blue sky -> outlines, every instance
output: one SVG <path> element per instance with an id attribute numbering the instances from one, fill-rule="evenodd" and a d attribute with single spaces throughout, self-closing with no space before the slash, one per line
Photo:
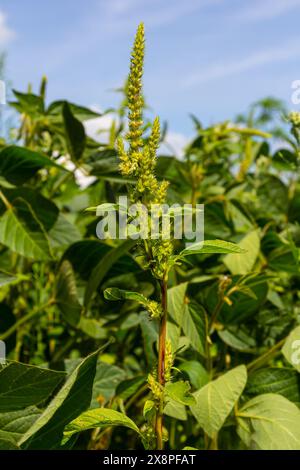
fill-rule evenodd
<path id="1" fill-rule="evenodd" d="M 128 71 L 129 53 L 137 24 L 143 19 L 146 28 L 147 44 L 145 75 L 145 95 L 154 112 L 167 120 L 174 139 L 179 141 L 192 134 L 193 127 L 188 114 L 193 113 L 206 124 L 232 117 L 246 109 L 251 102 L 267 95 L 273 95 L 290 102 L 292 80 L 300 79 L 300 33 L 299 28 L 300 0 L 169 0 L 0 0 L 0 49 L 7 52 L 6 74 L 16 89 L 24 90 L 30 81 L 36 88 L 43 73 L 49 78 L 48 100 L 63 98 L 85 105 L 94 105 L 103 109 L 117 104 L 119 97 L 110 90 L 121 85 Z"/>

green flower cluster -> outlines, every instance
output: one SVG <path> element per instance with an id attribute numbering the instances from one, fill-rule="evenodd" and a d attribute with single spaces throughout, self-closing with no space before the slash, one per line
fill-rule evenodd
<path id="1" fill-rule="evenodd" d="M 136 203 L 138 199 L 144 203 L 163 203 L 165 199 L 168 185 L 167 181 L 159 182 L 155 175 L 156 155 L 160 140 L 160 126 L 159 119 L 155 118 L 152 126 L 151 133 L 146 143 L 143 137 L 144 132 L 143 117 L 143 113 L 144 101 L 142 93 L 142 82 L 144 59 L 145 40 L 144 33 L 144 25 L 140 24 L 137 31 L 132 52 L 130 70 L 128 81 L 127 92 L 129 129 L 126 135 L 126 139 L 129 145 L 127 150 L 121 137 L 118 141 L 118 152 L 120 160 L 120 171 L 125 176 L 133 176 L 136 180 L 136 185 L 132 195 L 132 198 Z"/>
<path id="2" fill-rule="evenodd" d="M 118 153 L 120 161 L 119 169 L 122 175 L 134 177 L 137 183 L 131 188 L 130 197 L 133 203 L 137 203 L 141 202 L 147 206 L 154 204 L 162 204 L 165 202 L 168 185 L 167 181 L 158 181 L 155 174 L 155 170 L 157 159 L 157 152 L 160 140 L 160 126 L 159 119 L 155 118 L 153 122 L 151 132 L 149 138 L 143 138 L 144 134 L 143 112 L 144 102 L 142 91 L 142 82 L 144 59 L 145 40 L 144 31 L 144 25 L 140 24 L 137 30 L 132 53 L 131 60 L 130 71 L 127 83 L 127 95 L 129 128 L 125 138 L 128 144 L 126 148 L 123 138 L 118 138 Z M 158 279 L 163 279 L 167 272 L 169 261 L 173 251 L 173 243 L 160 237 L 159 239 L 147 241 L 147 256 L 148 264 L 154 276 Z M 152 316 L 157 317 L 159 312 L 153 312 Z"/>
<path id="3" fill-rule="evenodd" d="M 288 118 L 289 122 L 295 127 L 299 127 L 300 129 L 300 112 L 294 111 L 289 113 Z"/>

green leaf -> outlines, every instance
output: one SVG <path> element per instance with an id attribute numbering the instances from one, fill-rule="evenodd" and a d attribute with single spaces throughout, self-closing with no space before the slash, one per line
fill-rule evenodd
<path id="1" fill-rule="evenodd" d="M 85 120 L 96 118 L 101 116 L 101 114 L 88 108 L 74 104 L 75 103 L 68 102 L 68 105 L 72 114 L 80 121 L 87 121 Z M 47 110 L 47 115 L 56 118 L 60 118 L 62 114 L 63 108 L 66 102 L 61 100 L 59 101 L 55 101 L 50 104 Z"/>
<path id="2" fill-rule="evenodd" d="M 19 199 L 17 207 L 8 209 L 0 219 L 0 243 L 7 246 L 13 251 L 25 257 L 40 260 L 47 260 L 51 257 L 49 245 L 46 235 L 40 223 L 36 217 L 29 204 L 26 201 Z"/>
<path id="3" fill-rule="evenodd" d="M 115 248 L 106 253 L 103 257 L 98 263 L 93 270 L 91 274 L 86 288 L 84 300 L 84 304 L 87 308 L 91 300 L 93 294 L 96 290 L 103 280 L 105 276 L 116 261 L 122 256 L 126 253 L 136 244 L 136 240 L 127 240 Z"/>
<path id="4" fill-rule="evenodd" d="M 0 151 L 0 176 L 4 177 L 9 183 L 16 185 L 22 185 L 36 174 L 37 171 L 45 167 L 56 167 L 66 171 L 61 167 L 44 155 L 26 148 L 12 145 L 7 147 Z"/>
<path id="5" fill-rule="evenodd" d="M 16 450 L 19 449 L 17 444 L 19 440 L 22 436 L 33 424 L 41 414 L 41 412 L 38 408 L 34 407 L 28 407 L 23 410 L 16 411 L 3 413 L 0 413 L 0 450 L 8 450 L 12 449 Z"/>
<path id="6" fill-rule="evenodd" d="M 186 421 L 187 419 L 187 413 L 185 405 L 182 404 L 172 399 L 168 399 L 164 409 L 164 414 L 171 417 L 176 419 L 177 420 Z"/>
<path id="7" fill-rule="evenodd" d="M 260 243 L 259 230 L 254 230 L 246 235 L 241 241 L 238 245 L 242 249 L 243 249 L 248 253 L 245 255 L 235 255 L 229 254 L 224 257 L 223 261 L 229 270 L 233 274 L 246 274 L 250 272 L 253 268 L 259 253 L 260 247 Z"/>
<path id="8" fill-rule="evenodd" d="M 115 300 L 131 300 L 136 301 L 142 304 L 148 303 L 147 302 L 147 298 L 141 294 L 136 292 L 123 290 L 122 289 L 114 288 L 108 288 L 104 291 L 104 295 L 105 299 L 114 301 Z"/>
<path id="9" fill-rule="evenodd" d="M 245 394 L 250 398 L 257 395 L 268 393 L 274 393 L 279 394 L 298 405 L 300 405 L 300 377 L 297 371 L 291 368 L 271 367 L 255 370 L 249 374 Z"/>
<path id="10" fill-rule="evenodd" d="M 192 406 L 192 405 L 196 404 L 196 401 L 193 395 L 191 395 L 190 390 L 190 384 L 187 382 L 181 381 L 177 381 L 179 382 L 168 382 L 165 387 L 165 388 L 167 395 L 175 401 L 184 405 Z"/>
<path id="11" fill-rule="evenodd" d="M 186 313 L 187 305 L 185 301 L 186 291 L 188 285 L 187 283 L 183 283 L 168 289 L 167 293 L 168 299 L 168 311 L 171 317 L 174 319 L 178 326 L 182 325 L 183 318 Z"/>
<path id="12" fill-rule="evenodd" d="M 187 307 L 185 314 L 182 320 L 182 329 L 185 335 L 190 341 L 191 345 L 197 352 L 203 356 L 207 355 L 205 352 L 205 348 L 207 329 L 207 322 L 206 313 L 203 307 L 195 301 L 191 300 Z"/>
<path id="13" fill-rule="evenodd" d="M 59 270 L 57 282 L 56 293 L 56 302 L 59 308 L 62 313 L 63 317 L 67 323 L 74 327 L 78 324 L 80 319 L 82 307 L 78 299 L 76 283 L 75 277 L 71 263 L 67 260 L 63 260 Z"/>
<path id="14" fill-rule="evenodd" d="M 146 400 L 143 410 L 143 415 L 146 421 L 151 422 L 155 415 L 156 411 L 155 402 L 151 400 Z"/>
<path id="15" fill-rule="evenodd" d="M 138 391 L 140 387 L 146 383 L 146 377 L 142 376 L 138 376 L 125 380 L 120 383 L 119 384 L 116 391 L 116 395 L 124 400 L 128 399 L 132 396 Z"/>
<path id="16" fill-rule="evenodd" d="M 85 130 L 83 125 L 73 114 L 68 103 L 65 102 L 62 110 L 67 143 L 68 150 L 73 161 L 79 161 L 83 154 L 85 148 L 86 142 Z"/>
<path id="17" fill-rule="evenodd" d="M 52 393 L 55 389 L 62 381 L 65 376 L 65 373 L 23 364 L 22 363 L 12 362 L 0 370 L 0 412 L 4 412 L 8 411 L 17 410 L 33 405 L 37 405 L 46 400 Z"/>
<path id="18" fill-rule="evenodd" d="M 186 361 L 180 364 L 179 368 L 181 372 L 184 372 L 188 377 L 192 385 L 197 389 L 199 389 L 208 383 L 209 379 L 209 375 L 207 371 L 200 362 L 194 361 L 196 360 L 192 360 L 190 361 Z"/>
<path id="19" fill-rule="evenodd" d="M 100 408 L 87 411 L 83 413 L 77 418 L 67 425 L 64 432 L 64 436 L 63 443 L 69 440 L 72 435 L 77 433 L 91 429 L 99 428 L 109 426 L 123 426 L 133 430 L 139 434 L 139 429 L 133 421 L 124 414 L 114 410 L 102 408 L 98 409 Z"/>
<path id="20" fill-rule="evenodd" d="M 74 243 L 81 239 L 81 235 L 77 227 L 68 220 L 66 218 L 63 214 L 59 214 L 57 219 L 55 223 L 51 229 L 48 233 L 48 235 L 51 247 L 56 249 L 63 249 L 69 245 Z"/>
<path id="21" fill-rule="evenodd" d="M 233 408 L 235 404 L 241 395 L 246 384 L 247 378 L 247 371 L 245 366 L 241 365 L 224 374 L 215 380 L 209 383 L 193 394 L 196 400 L 196 405 L 191 406 L 191 411 L 200 425 L 209 436 L 212 437 L 220 430 Z"/>
<path id="22" fill-rule="evenodd" d="M 237 413 L 238 426 L 237 431 L 240 437 L 247 447 L 251 449 L 266 450 L 300 450 L 300 411 L 298 407 L 282 396 L 270 393 L 257 396 L 245 404 Z"/>
<path id="23" fill-rule="evenodd" d="M 98 362 L 93 386 L 93 391 L 92 395 L 91 408 L 94 408 L 106 402 L 112 398 L 116 394 L 116 390 L 120 384 L 125 378 L 125 372 L 121 369 L 119 367 L 102 362 Z"/>
<path id="24" fill-rule="evenodd" d="M 300 372 L 300 326 L 298 326 L 290 333 L 282 349 L 282 352 L 285 357 L 290 364 L 299 372 Z"/>
<path id="25" fill-rule="evenodd" d="M 49 404 L 40 417 L 19 441 L 19 445 L 23 448 L 34 449 L 50 449 L 59 448 L 63 433 L 64 427 L 81 413 L 89 407 L 92 395 L 92 389 L 94 377 L 95 376 L 98 351 L 96 351 L 83 360 L 72 372 L 64 385 Z"/>
<path id="26" fill-rule="evenodd" d="M 97 339 L 103 339 L 107 337 L 107 332 L 105 328 L 103 327 L 101 322 L 93 318 L 87 318 L 83 316 L 82 315 L 78 324 L 77 323 L 77 328 L 81 330 L 84 333 L 92 338 Z"/>
<path id="27" fill-rule="evenodd" d="M 240 246 L 233 243 L 221 240 L 205 240 L 202 242 L 196 243 L 186 248 L 181 252 L 179 256 L 182 257 L 195 254 L 217 254 L 240 253 L 245 253 L 246 251 Z"/>

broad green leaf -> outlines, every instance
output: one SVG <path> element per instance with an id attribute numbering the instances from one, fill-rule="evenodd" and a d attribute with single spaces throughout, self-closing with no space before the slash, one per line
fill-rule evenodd
<path id="1" fill-rule="evenodd" d="M 91 406 L 91 408 L 95 408 L 111 399 L 116 393 L 116 389 L 125 378 L 125 372 L 121 369 L 119 367 L 102 362 L 98 362 L 97 364 L 93 387 Z"/>
<path id="2" fill-rule="evenodd" d="M 18 207 L 8 209 L 0 219 L 0 243 L 8 247 L 13 251 L 25 257 L 40 260 L 47 260 L 51 257 L 50 252 L 49 243 L 45 233 L 41 226 L 41 225 L 28 203 L 20 199 L 18 202 Z"/>
<path id="3" fill-rule="evenodd" d="M 7 147 L 0 151 L 0 176 L 4 177 L 8 182 L 17 185 L 21 185 L 27 181 L 35 175 L 37 171 L 45 167 L 55 167 L 63 169 L 53 161 L 44 155 L 26 148 L 12 145 Z"/>
<path id="4" fill-rule="evenodd" d="M 59 210 L 55 203 L 49 199 L 43 196 L 39 191 L 31 189 L 27 187 L 19 187 L 12 189 L 7 189 L 3 190 L 4 196 L 8 200 L 12 207 L 18 208 L 20 199 L 26 202 L 33 212 L 35 217 L 41 225 L 45 232 L 49 232 L 57 221 L 59 214 Z"/>
<path id="5" fill-rule="evenodd" d="M 78 120 L 83 121 L 90 119 L 96 118 L 101 116 L 101 114 L 88 108 L 74 104 L 75 103 L 68 102 L 68 105 L 72 113 Z M 57 117 L 61 118 L 63 109 L 66 101 L 55 101 L 50 104 L 47 110 L 47 115 L 51 117 L 57 118 Z"/>
<path id="6" fill-rule="evenodd" d="M 196 401 L 195 405 L 191 406 L 191 411 L 200 425 L 209 436 L 212 437 L 220 430 L 243 391 L 247 380 L 247 371 L 245 366 L 241 365 L 224 374 L 215 380 L 209 383 L 193 394 Z"/>
<path id="7" fill-rule="evenodd" d="M 233 243 L 221 240 L 205 240 L 202 242 L 196 243 L 186 248 L 180 253 L 180 257 L 182 257 L 194 254 L 216 254 L 245 253 L 246 251 L 240 246 Z"/>
<path id="8" fill-rule="evenodd" d="M 49 404 L 40 417 L 19 441 L 19 445 L 23 448 L 34 449 L 50 449 L 59 448 L 63 433 L 64 427 L 81 413 L 89 407 L 92 395 L 92 389 L 94 377 L 95 376 L 98 351 L 96 351 L 83 360 L 73 371 L 68 378 L 64 385 Z"/>
<path id="9" fill-rule="evenodd" d="M 194 388 L 199 389 L 208 383 L 209 379 L 209 375 L 207 371 L 201 363 L 194 360 L 190 360 L 192 361 L 187 361 L 180 363 L 179 367 L 180 371 L 186 373 L 190 381 Z"/>
<path id="10" fill-rule="evenodd" d="M 48 237 L 50 242 L 51 247 L 56 249 L 64 249 L 71 244 L 76 242 L 81 239 L 81 235 L 77 227 L 68 220 L 63 214 L 59 214 L 57 219 L 55 223 L 51 229 L 48 233 Z"/>
<path id="11" fill-rule="evenodd" d="M 251 398 L 254 396 L 267 393 L 274 393 L 279 394 L 300 406 L 300 377 L 297 371 L 291 368 L 271 367 L 255 370 L 250 373 L 248 378 L 247 385 L 245 389 L 245 394 Z"/>
<path id="12" fill-rule="evenodd" d="M 183 283 L 168 289 L 167 293 L 168 299 L 168 311 L 171 317 L 174 319 L 178 326 L 182 325 L 183 318 L 186 313 L 187 307 L 185 300 L 187 285 L 187 283 Z"/>
<path id="13" fill-rule="evenodd" d="M 74 327 L 78 324 L 81 316 L 82 307 L 78 299 L 78 295 L 77 290 L 75 277 L 71 263 L 67 260 L 63 260 L 59 270 L 57 281 L 56 292 L 56 302 L 62 314 L 65 321 Z"/>
<path id="14" fill-rule="evenodd" d="M 31 116 L 36 117 L 43 114 L 44 110 L 44 102 L 42 97 L 38 95 L 31 93 L 23 93 L 16 90 L 12 90 L 14 94 L 18 101 L 19 102 L 10 102 L 10 105 L 14 107 L 21 113 L 25 113 Z"/>
<path id="15" fill-rule="evenodd" d="M 299 372 L 300 372 L 300 326 L 298 326 L 290 333 L 282 349 L 282 352 L 285 357 L 290 364 Z"/>
<path id="16" fill-rule="evenodd" d="M 105 276 L 116 261 L 122 256 L 126 253 L 136 244 L 136 240 L 127 240 L 117 247 L 107 252 L 95 267 L 91 274 L 86 288 L 84 300 L 84 304 L 87 308 L 91 300 L 93 294 L 96 290 L 103 280 Z"/>
<path id="17" fill-rule="evenodd" d="M 68 150 L 73 161 L 79 161 L 83 154 L 85 148 L 86 142 L 85 130 L 83 125 L 73 114 L 68 103 L 65 102 L 62 109 L 67 144 Z"/>
<path id="18" fill-rule="evenodd" d="M 128 399 L 129 398 L 137 392 L 140 387 L 146 383 L 146 377 L 142 376 L 138 376 L 125 380 L 120 383 L 119 384 L 116 391 L 116 395 L 124 400 Z"/>
<path id="19" fill-rule="evenodd" d="M 91 429 L 99 428 L 109 426 L 123 426 L 131 429 L 138 433 L 139 433 L 139 429 L 133 421 L 124 414 L 117 411 L 110 409 L 102 408 L 98 408 L 87 411 L 83 413 L 65 427 L 63 443 L 67 441 L 73 434 Z"/>
<path id="20" fill-rule="evenodd" d="M 107 333 L 106 329 L 102 326 L 102 323 L 94 318 L 87 318 L 83 316 L 82 315 L 78 324 L 77 323 L 77 328 L 81 330 L 84 333 L 92 338 L 97 339 L 103 339 L 107 337 Z"/>
<path id="21" fill-rule="evenodd" d="M 271 393 L 257 396 L 245 404 L 237 413 L 238 426 L 237 431 L 240 437 L 247 447 L 251 449 L 266 450 L 300 450 L 300 411 L 297 406 L 282 396 Z"/>
<path id="22" fill-rule="evenodd" d="M 205 356 L 205 348 L 207 329 L 207 322 L 206 313 L 203 307 L 195 301 L 191 300 L 188 305 L 184 316 L 182 320 L 182 329 L 185 335 L 190 341 L 192 347 L 201 355 Z"/>
<path id="23" fill-rule="evenodd" d="M 191 395 L 190 390 L 190 384 L 187 382 L 181 381 L 177 381 L 179 382 L 168 382 L 165 387 L 166 392 L 169 397 L 175 401 L 184 405 L 192 406 L 192 405 L 196 404 L 196 401 L 193 395 Z"/>
<path id="24" fill-rule="evenodd" d="M 28 407 L 22 410 L 2 413 L 0 413 L 0 450 L 20 449 L 17 444 L 19 440 L 22 436 L 33 424 L 41 414 L 41 410 L 33 406 L 32 407 Z"/>
<path id="25" fill-rule="evenodd" d="M 171 417 L 176 419 L 177 420 L 186 421 L 187 419 L 187 413 L 185 405 L 182 404 L 172 399 L 168 399 L 164 409 L 164 414 Z"/>
<path id="26" fill-rule="evenodd" d="M 247 252 L 246 254 L 240 254 L 236 255 L 230 254 L 224 257 L 223 261 L 229 270 L 233 274 L 246 274 L 250 272 L 253 268 L 259 253 L 260 247 L 260 241 L 259 230 L 254 230 L 246 235 L 241 241 L 238 245 L 240 248 Z"/>
<path id="27" fill-rule="evenodd" d="M 12 362 L 0 370 L 0 412 L 4 412 L 8 411 L 17 410 L 33 405 L 37 405 L 46 400 L 63 380 L 65 373 L 23 364 L 22 363 Z"/>
<path id="28" fill-rule="evenodd" d="M 226 328 L 218 331 L 218 335 L 222 340 L 226 344 L 232 348 L 238 351 L 247 352 L 252 352 L 252 353 L 256 351 L 257 344 L 255 340 L 251 334 L 246 331 L 245 327 L 241 327 L 233 325 Z"/>
<path id="29" fill-rule="evenodd" d="M 114 248 L 98 240 L 89 240 L 85 239 L 72 244 L 63 255 L 64 259 L 68 259 L 72 263 L 74 271 L 79 274 L 82 279 L 88 281 L 91 276 L 92 271 L 99 265 L 99 272 L 101 263 L 106 255 L 108 259 L 109 257 L 108 253 L 112 254 Z M 110 280 L 117 276 L 119 276 L 128 273 L 128 279 L 130 280 L 134 274 L 141 272 L 141 268 L 131 255 L 126 252 L 118 258 L 108 270 L 104 277 L 106 287 L 115 287 L 115 284 L 107 286 L 108 275 Z"/>

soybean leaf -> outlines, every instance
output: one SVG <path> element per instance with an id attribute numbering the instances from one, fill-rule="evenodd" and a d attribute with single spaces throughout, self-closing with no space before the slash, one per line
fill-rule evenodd
<path id="1" fill-rule="evenodd" d="M 44 155 L 29 149 L 12 145 L 6 147 L 0 151 L 0 176 L 4 177 L 9 183 L 16 185 L 22 185 L 36 174 L 37 171 L 45 167 L 56 167 L 65 170 L 61 167 Z"/>
<path id="2" fill-rule="evenodd" d="M 102 362 L 98 362 L 95 375 L 93 387 L 92 399 L 91 404 L 91 408 L 94 408 L 108 401 L 115 395 L 117 387 L 120 385 L 125 378 L 125 373 L 123 370 L 116 366 Z"/>
<path id="3" fill-rule="evenodd" d="M 68 378 L 66 382 L 44 411 L 40 417 L 19 441 L 19 445 L 23 448 L 30 449 L 50 449 L 59 448 L 63 433 L 64 427 L 81 413 L 89 407 L 92 395 L 92 389 L 94 377 L 95 376 L 98 351 L 96 351 L 83 360 L 73 371 Z"/>
<path id="4" fill-rule="evenodd" d="M 188 377 L 192 385 L 197 389 L 199 389 L 208 383 L 209 379 L 209 375 L 207 371 L 201 363 L 194 360 L 190 360 L 192 361 L 186 361 L 180 364 L 179 368 L 181 372 L 184 372 Z"/>
<path id="5" fill-rule="evenodd" d="M 65 373 L 42 368 L 15 362 L 12 362 L 0 370 L 0 412 L 4 412 L 8 411 L 17 410 L 33 405 L 37 405 L 46 400 L 65 377 Z"/>
<path id="6" fill-rule="evenodd" d="M 19 440 L 22 436 L 33 424 L 41 414 L 41 410 L 33 406 L 32 407 L 28 407 L 22 410 L 0 413 L 0 450 L 8 450 L 12 449 L 15 450 L 19 449 L 17 444 Z"/>
<path id="7" fill-rule="evenodd" d="M 127 240 L 117 247 L 113 249 L 108 251 L 94 268 L 91 274 L 86 288 L 84 300 L 84 304 L 87 308 L 91 300 L 91 297 L 103 280 L 105 276 L 116 261 L 127 252 L 136 244 L 136 240 Z"/>
<path id="8" fill-rule="evenodd" d="M 101 116 L 101 114 L 95 111 L 85 107 L 69 102 L 68 101 L 68 106 L 73 115 L 80 121 L 87 121 L 85 120 L 96 118 Z M 60 118 L 62 114 L 63 108 L 66 102 L 61 100 L 59 101 L 55 101 L 50 104 L 47 110 L 47 115 L 56 118 Z"/>
<path id="9" fill-rule="evenodd" d="M 135 423 L 128 417 L 124 414 L 111 409 L 99 408 L 87 411 L 83 413 L 65 427 L 63 443 L 67 442 L 73 434 L 87 430 L 101 427 L 112 426 L 123 426 L 131 429 L 138 433 L 139 433 L 139 430 Z"/>
<path id="10" fill-rule="evenodd" d="M 170 398 L 167 402 L 164 409 L 164 414 L 178 420 L 185 421 L 187 420 L 187 412 L 185 406 L 177 401 L 174 400 Z"/>
<path id="11" fill-rule="evenodd" d="M 250 449 L 267 450 L 300 450 L 300 410 L 296 405 L 280 395 L 271 393 L 259 395 L 248 402 L 237 412 L 238 427 L 237 432 L 242 440 Z"/>
<path id="12" fill-rule="evenodd" d="M 1 243 L 7 246 L 13 251 L 25 257 L 40 260 L 47 260 L 51 257 L 49 243 L 45 233 L 41 225 L 30 206 L 27 202 L 22 199 L 20 199 L 14 208 L 9 208 L 0 219 L 0 243 Z"/>
<path id="13" fill-rule="evenodd" d="M 140 387 L 146 383 L 146 377 L 142 376 L 137 376 L 120 382 L 116 390 L 116 395 L 124 400 L 130 398 L 133 394 L 137 392 Z"/>
<path id="14" fill-rule="evenodd" d="M 245 394 L 250 398 L 257 395 L 268 393 L 275 393 L 283 396 L 298 405 L 300 404 L 300 377 L 297 371 L 291 368 L 270 367 L 256 370 L 250 373 L 245 390 Z"/>
<path id="15" fill-rule="evenodd" d="M 58 306 L 62 313 L 63 317 L 70 325 L 75 326 L 79 323 L 82 307 L 78 299 L 77 289 L 76 284 L 75 276 L 72 267 L 71 263 L 67 260 L 63 260 L 59 270 L 56 289 L 56 302 Z"/>
<path id="16" fill-rule="evenodd" d="M 250 272 L 253 268 L 256 260 L 258 256 L 260 248 L 260 239 L 258 230 L 254 230 L 246 235 L 241 241 L 238 245 L 241 249 L 243 249 L 248 252 L 246 255 L 240 254 L 229 254 L 224 257 L 223 261 L 229 270 L 233 274 L 246 274 Z"/>
<path id="17" fill-rule="evenodd" d="M 83 154 L 85 148 L 86 142 L 85 130 L 83 125 L 73 114 L 68 103 L 64 102 L 62 110 L 68 150 L 73 161 L 79 161 Z"/>
<path id="18" fill-rule="evenodd" d="M 197 254 L 217 254 L 240 253 L 245 253 L 246 251 L 238 245 L 233 243 L 221 240 L 205 240 L 202 242 L 196 243 L 184 249 L 179 255 L 180 258 L 190 255 Z"/>
<path id="19" fill-rule="evenodd" d="M 245 366 L 241 365 L 224 374 L 215 380 L 209 383 L 193 394 L 196 401 L 195 405 L 191 406 L 192 413 L 200 425 L 209 436 L 212 437 L 220 430 L 233 408 L 235 404 L 241 395 L 246 384 L 247 378 L 247 371 Z"/>

